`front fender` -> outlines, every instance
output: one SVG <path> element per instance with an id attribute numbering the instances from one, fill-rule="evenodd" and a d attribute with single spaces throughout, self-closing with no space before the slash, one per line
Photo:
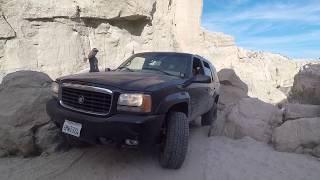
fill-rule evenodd
<path id="1" fill-rule="evenodd" d="M 189 107 L 190 101 L 190 96 L 188 92 L 178 92 L 169 95 L 165 97 L 163 101 L 162 100 L 156 111 L 157 114 L 162 114 L 167 113 L 170 108 L 174 105 L 180 103 L 187 103 L 188 105 L 188 109 L 189 115 L 191 111 L 190 110 L 190 105 Z"/>

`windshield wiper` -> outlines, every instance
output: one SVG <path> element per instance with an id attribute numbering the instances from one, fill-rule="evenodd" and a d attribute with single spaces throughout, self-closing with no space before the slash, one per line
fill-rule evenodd
<path id="1" fill-rule="evenodd" d="M 170 76 L 173 76 L 178 77 L 176 75 L 172 74 L 169 73 L 160 69 L 154 68 L 144 68 L 141 70 L 152 70 L 157 71 Z"/>
<path id="2" fill-rule="evenodd" d="M 133 72 L 135 71 L 127 67 L 123 66 L 118 68 L 119 70 L 123 69 L 127 70 L 131 72 Z"/>

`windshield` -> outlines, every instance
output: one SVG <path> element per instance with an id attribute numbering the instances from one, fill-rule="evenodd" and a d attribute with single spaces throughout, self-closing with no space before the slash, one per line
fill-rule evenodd
<path id="1" fill-rule="evenodd" d="M 138 71 L 156 73 L 160 73 L 172 76 L 176 76 L 181 78 L 185 77 L 187 73 L 188 61 L 188 55 L 180 54 L 172 54 L 157 53 L 153 54 L 141 54 L 135 55 L 128 60 L 119 67 L 118 70 L 125 71 L 135 72 Z"/>

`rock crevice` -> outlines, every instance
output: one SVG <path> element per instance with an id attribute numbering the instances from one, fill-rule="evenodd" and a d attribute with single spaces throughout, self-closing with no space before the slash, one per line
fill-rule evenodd
<path id="1" fill-rule="evenodd" d="M 7 20 L 4 14 L 1 14 L 1 11 L 0 13 L 0 40 L 9 40 L 16 37 L 16 33 L 10 24 Z"/>

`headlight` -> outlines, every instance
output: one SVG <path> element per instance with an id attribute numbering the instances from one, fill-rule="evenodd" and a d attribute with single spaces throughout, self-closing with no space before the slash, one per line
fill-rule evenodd
<path id="1" fill-rule="evenodd" d="M 51 89 L 53 93 L 54 97 L 58 97 L 59 89 L 59 84 L 57 82 L 53 82 L 51 85 Z"/>
<path id="2" fill-rule="evenodd" d="M 151 112 L 151 97 L 150 95 L 142 94 L 121 94 L 119 97 L 118 101 L 118 105 L 117 109 L 121 111 L 141 112 Z"/>

